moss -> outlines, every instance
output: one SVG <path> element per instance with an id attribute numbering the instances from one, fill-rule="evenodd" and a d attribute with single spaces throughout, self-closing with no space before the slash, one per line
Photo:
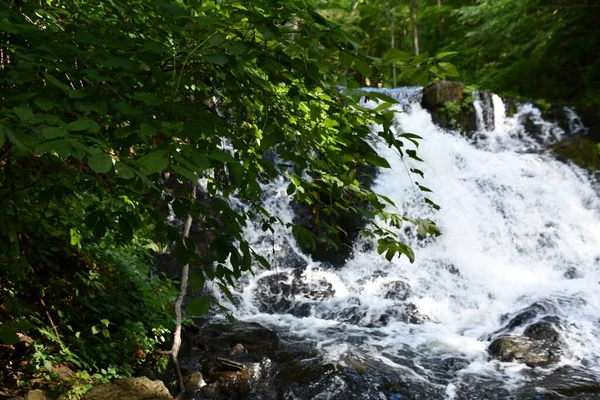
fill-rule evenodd
<path id="1" fill-rule="evenodd" d="M 473 91 L 466 88 L 463 91 L 463 98 L 459 101 L 448 101 L 443 104 L 439 111 L 439 117 L 444 125 L 453 129 L 461 129 L 467 131 L 472 127 L 471 120 L 473 119 L 474 107 L 473 105 L 474 101 Z"/>
<path id="2" fill-rule="evenodd" d="M 581 167 L 592 171 L 600 169 L 600 157 L 598 145 L 594 141 L 582 136 L 573 136 L 565 139 L 553 146 L 551 149 L 560 159 L 571 161 Z"/>

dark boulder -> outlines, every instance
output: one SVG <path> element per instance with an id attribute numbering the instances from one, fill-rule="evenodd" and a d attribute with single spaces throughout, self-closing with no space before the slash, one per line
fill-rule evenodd
<path id="1" fill-rule="evenodd" d="M 518 312 L 509 320 L 508 315 L 503 318 L 508 321 L 505 327 L 492 336 L 488 351 L 491 357 L 502 361 L 523 363 L 531 367 L 542 367 L 558 362 L 562 353 L 562 343 L 559 332 L 560 320 L 557 316 L 547 315 L 555 310 L 550 303 L 538 302 Z"/>
<path id="2" fill-rule="evenodd" d="M 470 134 L 476 131 L 477 127 L 476 116 L 472 105 L 473 97 L 465 89 L 465 85 L 459 82 L 441 81 L 437 81 L 429 84 L 423 91 L 422 104 L 423 108 L 429 111 L 432 117 L 433 122 L 445 129 L 458 129 L 466 134 Z"/>
<path id="3" fill-rule="evenodd" d="M 403 281 L 393 281 L 383 285 L 383 290 L 385 293 L 384 298 L 389 299 L 401 301 L 405 301 L 409 297 L 410 293 L 410 286 L 407 282 Z"/>
<path id="4" fill-rule="evenodd" d="M 497 337 L 489 346 L 488 351 L 493 358 L 506 362 L 514 362 L 523 363 L 531 367 L 542 367 L 547 366 L 558 361 L 561 353 L 558 343 L 551 340 L 536 340 L 525 337 L 510 335 Z"/>
<path id="5" fill-rule="evenodd" d="M 554 307 L 550 304 L 545 302 L 537 302 L 515 313 L 512 317 L 508 313 L 502 317 L 502 322 L 509 321 L 503 331 L 512 331 L 514 328 L 525 325 L 531 322 L 539 317 L 539 316 L 548 314 L 553 311 L 554 311 Z"/>
<path id="6" fill-rule="evenodd" d="M 417 306 L 411 303 L 407 303 L 405 307 L 404 312 L 404 318 L 407 323 L 412 324 L 422 324 L 431 320 L 427 315 L 422 314 L 417 308 Z"/>
<path id="7" fill-rule="evenodd" d="M 591 170 L 598 170 L 600 167 L 600 157 L 597 144 L 587 136 L 579 135 L 565 138 L 550 148 L 550 150 L 556 154 L 559 160 L 570 161 L 583 168 Z"/>
<path id="8" fill-rule="evenodd" d="M 288 313 L 300 317 L 305 317 L 311 314 L 312 304 L 328 300 L 332 298 L 335 294 L 332 284 L 323 279 L 309 282 L 303 274 L 303 269 L 296 269 L 290 275 L 282 274 L 284 273 L 268 275 L 258 280 L 255 292 L 256 305 L 261 312 L 272 313 Z"/>
<path id="9" fill-rule="evenodd" d="M 271 354 L 279 348 L 279 339 L 276 333 L 268 329 L 257 323 L 237 321 L 233 324 L 217 323 L 207 325 L 200 327 L 199 332 L 195 334 L 193 339 L 199 344 L 204 352 L 224 357 L 230 356 L 233 348 L 240 344 L 243 346 L 247 354 L 263 355 L 267 355 Z"/>

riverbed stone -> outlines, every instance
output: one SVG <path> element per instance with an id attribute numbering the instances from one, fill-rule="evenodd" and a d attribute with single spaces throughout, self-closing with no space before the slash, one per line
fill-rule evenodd
<path id="1" fill-rule="evenodd" d="M 488 351 L 493 358 L 506 362 L 516 362 L 525 364 L 531 367 L 545 367 L 559 360 L 560 356 L 560 349 L 556 342 L 544 340 L 536 340 L 526 337 L 511 335 L 505 335 L 497 338 L 489 345 Z"/>
<path id="2" fill-rule="evenodd" d="M 113 382 L 93 387 L 83 398 L 83 400 L 113 400 L 117 399 L 138 400 L 174 400 L 162 381 L 158 380 L 152 381 L 146 377 L 139 377 L 137 378 L 129 378 L 114 380 Z"/>

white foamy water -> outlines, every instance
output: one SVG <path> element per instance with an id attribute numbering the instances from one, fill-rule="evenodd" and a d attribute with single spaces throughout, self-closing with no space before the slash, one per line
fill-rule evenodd
<path id="1" fill-rule="evenodd" d="M 423 135 L 418 151 L 425 164 L 402 158 L 386 146 L 379 146 L 379 154 L 388 160 L 392 168 L 380 171 L 373 189 L 392 199 L 397 205 L 396 211 L 414 218 L 429 218 L 436 222 L 442 233 L 438 238 L 419 239 L 410 225 L 398 231 L 415 249 L 416 262 L 412 265 L 405 257 L 388 262 L 363 238 L 356 242 L 353 256 L 344 267 L 336 269 L 311 261 L 310 257 L 302 254 L 287 228 L 278 227 L 275 234 L 263 233 L 259 226 L 247 228 L 246 238 L 275 264 L 274 270 L 243 278 L 237 292 L 241 302 L 235 311 L 236 318 L 264 323 L 285 335 L 307 338 L 332 361 L 341 361 L 350 354 L 364 354 L 425 381 L 435 381 L 449 398 L 460 398 L 460 382 L 472 376 L 493 377 L 504 385 L 517 387 L 527 380 L 526 365 L 491 361 L 487 350 L 491 336 L 506 326 L 506 318 L 533 304 L 547 304 L 548 314 L 559 318 L 563 353 L 558 365 L 584 366 L 596 376 L 600 375 L 600 201 L 585 171 L 557 161 L 548 153 L 522 151 L 541 148 L 564 135 L 542 119 L 532 106 L 523 106 L 515 117 L 507 118 L 500 98 L 494 95 L 494 129 L 472 140 L 440 129 L 432 123 L 430 115 L 416 103 L 397 115 L 397 130 Z M 290 223 L 294 215 L 285 192 L 288 183 L 282 179 L 269 184 L 265 208 Z M 436 375 L 435 360 L 458 357 L 465 363 L 451 378 Z M 529 113 L 542 129 L 541 137 L 532 137 L 521 124 L 519 117 Z M 430 198 L 442 207 L 440 211 L 433 210 L 422 201 L 423 195 L 413 185 L 414 180 L 431 189 Z M 277 274 L 288 287 L 302 286 L 299 290 L 279 291 L 264 284 L 266 278 Z M 413 306 L 422 318 L 419 324 L 411 323 L 403 315 Z M 406 175 L 409 168 L 420 168 L 425 174 L 425 179 Z M 289 255 L 298 263 L 309 265 L 293 272 Z"/>

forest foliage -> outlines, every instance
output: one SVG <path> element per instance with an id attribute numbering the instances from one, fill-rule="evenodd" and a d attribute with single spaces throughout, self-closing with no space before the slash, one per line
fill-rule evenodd
<path id="1" fill-rule="evenodd" d="M 600 54 L 597 50 L 600 46 L 600 1 L 591 0 L 418 0 L 416 4 L 419 41 L 421 51 L 433 54 L 449 51 L 458 53 L 452 60 L 460 73 L 460 80 L 500 94 L 575 104 L 600 104 Z M 361 41 L 369 55 L 381 56 L 390 48 L 392 34 L 396 48 L 412 53 L 414 50 L 409 0 L 336 0 L 322 2 L 328 16 L 339 22 Z M 383 78 L 387 85 L 391 84 L 391 74 L 387 73 Z M 406 78 L 398 84 L 408 84 Z"/>
<path id="2" fill-rule="evenodd" d="M 282 221 L 261 207 L 262 183 L 285 174 L 289 180 L 288 195 L 327 216 L 350 211 L 371 222 L 362 234 L 378 239 L 378 250 L 389 259 L 399 254 L 414 259 L 413 251 L 379 221 L 395 226 L 414 220 L 394 213 L 392 202 L 360 184 L 359 167 L 390 167 L 373 149 L 373 142 L 383 142 L 403 156 L 419 159 L 416 153 L 404 150 L 404 141 L 414 141 L 418 135 L 395 136 L 392 127 L 394 100 L 380 93 L 370 95 L 383 103 L 376 109 L 364 109 L 359 103 L 361 85 L 425 84 L 430 79 L 454 78 L 505 94 L 599 105 L 600 101 L 598 3 L 592 0 L 557 1 L 535 0 L 342 0 L 309 2 L 304 0 L 207 1 L 193 0 L 11 0 L 0 3 L 0 218 L 0 380 L 3 386 L 27 388 L 49 382 L 59 382 L 76 397 L 93 383 L 132 373 L 133 368 L 162 359 L 154 350 L 168 348 L 175 323 L 171 305 L 177 293 L 172 281 L 152 270 L 156 252 L 172 251 L 180 264 L 205 265 L 190 276 L 192 290 L 213 281 L 227 297 L 236 279 L 251 269 L 269 267 L 265 258 L 252 249 L 241 234 L 248 223 L 260 223 L 267 232 Z M 180 225 L 167 218 L 167 203 L 178 221 L 191 214 L 202 233 L 211 238 L 211 255 L 197 251 L 193 238 L 182 237 Z M 321 240 L 334 247 L 342 229 L 330 220 L 320 220 Z M 218 303 L 205 296 L 194 300 L 187 312 L 199 315 Z M 310 247 L 320 242 L 303 226 L 290 227 L 300 242 Z M 57 368 L 64 364 L 75 370 L 75 375 L 59 378 Z M 202 201 L 195 201 L 192 182 L 202 181 Z M 233 195 L 246 206 L 239 208 L 228 200 Z M 415 34 L 419 36 L 420 55 L 415 56 Z M 437 233 L 435 225 L 423 220 L 430 233 Z"/>
<path id="3" fill-rule="evenodd" d="M 362 234 L 379 239 L 379 251 L 389 259 L 399 254 L 414 259 L 413 251 L 379 221 L 398 226 L 411 218 L 395 214 L 392 202 L 359 183 L 358 166 L 390 167 L 373 149 L 373 142 L 382 142 L 396 149 L 400 155 L 419 159 L 414 151 L 404 151 L 403 140 L 416 141 L 418 135 L 394 135 L 392 124 L 394 100 L 382 94 L 371 94 L 384 103 L 376 109 L 365 109 L 357 102 L 363 93 L 354 89 L 393 63 L 409 68 L 413 79 L 423 84 L 430 75 L 443 78 L 449 65 L 440 57 L 414 57 L 397 50 L 378 58 L 363 53 L 357 39 L 304 0 L 211 2 L 170 0 L 101 1 L 87 0 L 14 0 L 0 4 L 0 206 L 3 211 L 0 228 L 0 378 L 4 386 L 25 388 L 58 380 L 75 397 L 94 382 L 132 373 L 132 368 L 154 360 L 156 347 L 168 348 L 174 319 L 171 309 L 176 292 L 171 281 L 153 271 L 152 253 L 171 250 L 180 265 L 206 265 L 189 278 L 193 290 L 211 280 L 229 297 L 229 288 L 242 274 L 254 268 L 269 268 L 266 259 L 251 248 L 242 235 L 246 223 L 261 223 L 266 232 L 282 221 L 261 207 L 262 182 L 285 174 L 289 180 L 288 195 L 328 215 L 350 211 L 371 221 Z M 193 239 L 181 235 L 181 226 L 168 218 L 167 203 L 177 220 L 190 215 L 210 240 L 211 255 L 197 251 Z M 214 301 L 204 295 L 190 304 L 189 314 L 203 314 Z M 300 241 L 314 247 L 314 236 L 303 227 L 290 227 Z M 320 220 L 323 241 L 340 233 L 340 227 Z M 58 376 L 59 366 L 69 366 L 77 372 L 67 378 Z M 204 201 L 195 201 L 196 182 L 201 180 Z M 234 195 L 245 207 L 235 207 L 228 199 Z M 428 233 L 437 233 L 434 223 L 426 222 Z M 346 75 L 338 73 L 341 65 L 349 71 Z"/>

